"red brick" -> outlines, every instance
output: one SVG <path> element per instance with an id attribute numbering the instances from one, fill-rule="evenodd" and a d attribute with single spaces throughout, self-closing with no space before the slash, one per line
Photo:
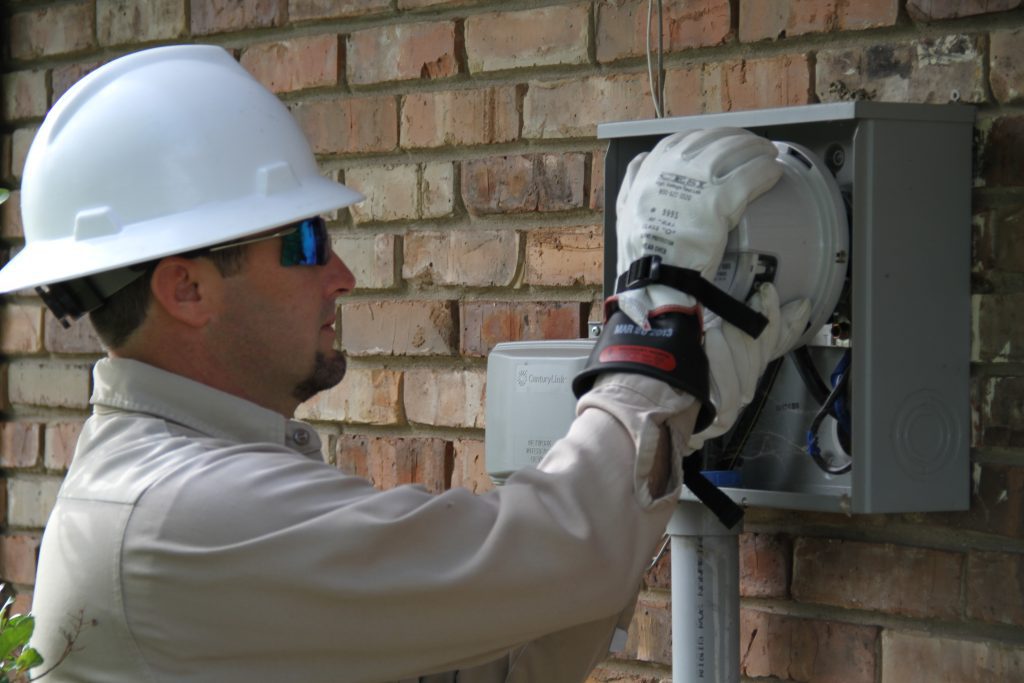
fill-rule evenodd
<path id="1" fill-rule="evenodd" d="M 451 7 L 466 6 L 476 4 L 479 0 L 398 0 L 398 7 L 400 10 L 419 9 L 431 7 L 441 7 L 439 6 Z"/>
<path id="2" fill-rule="evenodd" d="M 671 542 L 666 536 L 658 544 L 652 553 L 653 566 L 649 567 L 643 576 L 643 587 L 667 591 L 671 589 Z"/>
<path id="3" fill-rule="evenodd" d="M 428 368 L 414 368 L 406 371 L 404 386 L 404 404 L 406 416 L 410 423 L 442 427 L 484 428 L 484 393 L 486 374 L 483 370 L 455 370 Z"/>
<path id="4" fill-rule="evenodd" d="M 1024 538 L 1024 467 L 1015 467 L 1007 465 L 983 463 L 973 466 L 970 510 L 962 513 L 945 513 L 932 515 L 936 521 L 948 526 L 1018 539 Z"/>
<path id="5" fill-rule="evenodd" d="M 472 230 L 436 232 L 432 231 L 412 232 L 405 237 L 402 277 L 407 281 L 423 285 L 510 286 L 517 270 L 519 243 L 518 233 L 508 230 Z"/>
<path id="6" fill-rule="evenodd" d="M 349 169 L 345 174 L 345 184 L 366 196 L 365 200 L 354 205 L 350 209 L 353 219 L 357 224 L 415 219 L 420 217 L 420 201 L 421 167 L 417 164 L 402 164 L 396 165 L 376 163 L 372 165 Z"/>
<path id="7" fill-rule="evenodd" d="M 3 107 L 1 114 L 5 122 L 13 122 L 25 119 L 42 118 L 46 113 L 48 106 L 48 98 L 46 82 L 46 72 L 42 70 L 24 70 L 5 74 L 2 79 Z"/>
<path id="8" fill-rule="evenodd" d="M 606 662 L 597 667 L 587 678 L 586 683 L 672 683 L 672 679 L 670 674 L 661 675 L 647 671 L 641 671 L 622 669 Z"/>
<path id="9" fill-rule="evenodd" d="M 806 619 L 741 608 L 740 629 L 741 674 L 753 678 L 773 676 L 788 681 L 812 681 L 816 683 L 875 683 L 876 653 L 879 631 L 876 627 Z"/>
<path id="10" fill-rule="evenodd" d="M 665 53 L 678 52 L 695 48 L 708 47 L 725 43 L 732 33 L 732 10 L 730 0 L 711 0 L 701 3 L 665 3 L 662 12 L 662 36 Z M 647 12 L 648 2 L 644 0 L 629 0 L 611 3 L 600 3 L 598 7 L 596 45 L 598 62 L 610 62 L 620 59 L 645 55 L 647 48 Z M 657 49 L 657 10 L 652 18 L 650 45 L 652 50 Z"/>
<path id="11" fill-rule="evenodd" d="M 977 378 L 972 384 L 972 447 L 1000 447 L 1017 448 L 1024 447 L 1024 377 L 1006 376 Z"/>
<path id="12" fill-rule="evenodd" d="M 403 98 L 401 114 L 401 143 L 403 148 L 425 148 L 452 145 L 466 146 L 509 142 L 518 138 L 519 124 L 518 96 L 516 87 L 497 87 L 471 90 L 419 93 L 407 95 Z"/>
<path id="13" fill-rule="evenodd" d="M 47 56 L 67 54 L 95 48 L 94 33 L 95 14 L 92 1 L 81 1 L 15 13 L 11 16 L 8 29 L 11 56 L 15 59 L 26 60 Z"/>
<path id="14" fill-rule="evenodd" d="M 71 354 L 80 353 L 96 354 L 104 352 L 103 346 L 90 322 L 85 318 L 70 322 L 70 326 L 65 329 L 53 315 L 44 313 L 44 336 L 46 349 L 51 352 Z"/>
<path id="15" fill-rule="evenodd" d="M 333 86 L 338 83 L 339 73 L 338 35 L 329 34 L 254 45 L 242 52 L 240 64 L 269 89 L 276 93 L 292 92 L 310 88 Z"/>
<path id="16" fill-rule="evenodd" d="M 420 181 L 419 204 L 419 214 L 421 218 L 438 218 L 450 216 L 455 208 L 454 198 L 455 182 L 455 165 L 451 162 L 432 162 L 423 165 Z"/>
<path id="17" fill-rule="evenodd" d="M 336 421 L 361 424 L 392 425 L 401 423 L 400 400 L 401 372 L 377 368 L 350 368 L 342 382 L 330 389 L 322 392 L 300 406 L 296 411 L 296 418 L 304 420 Z"/>
<path id="18" fill-rule="evenodd" d="M 916 21 L 932 21 L 1008 11 L 1020 7 L 1022 0 L 907 0 L 907 13 Z"/>
<path id="19" fill-rule="evenodd" d="M 459 439 L 454 442 L 454 462 L 451 487 L 463 487 L 474 493 L 483 493 L 494 489 L 494 485 L 486 471 L 486 461 L 483 441 L 474 439 Z"/>
<path id="20" fill-rule="evenodd" d="M 204 35 L 249 29 L 269 27 L 283 25 L 285 18 L 287 0 L 206 0 L 191 4 L 191 32 L 196 35 Z"/>
<path id="21" fill-rule="evenodd" d="M 352 356 L 379 355 L 406 355 L 410 356 L 451 355 L 454 351 L 456 343 L 455 316 L 453 302 L 445 301 L 383 301 L 375 303 L 355 303 L 342 305 L 341 330 L 342 345 Z"/>
<path id="22" fill-rule="evenodd" d="M 588 62 L 589 21 L 589 3 L 515 11 L 472 15 L 465 20 L 466 50 L 470 73 L 476 73 L 540 66 L 584 64 Z"/>
<path id="23" fill-rule="evenodd" d="M 51 70 L 51 87 L 52 91 L 51 95 L 50 104 L 54 103 L 75 83 L 89 73 L 103 64 L 103 62 L 88 62 L 84 63 L 75 63 L 56 67 Z"/>
<path id="24" fill-rule="evenodd" d="M 528 285 L 553 286 L 600 285 L 603 279 L 603 227 L 594 225 L 575 228 L 553 228 L 530 230 L 526 234 L 525 268 L 523 282 Z"/>
<path id="25" fill-rule="evenodd" d="M 486 356 L 496 343 L 507 341 L 551 339 L 559 340 L 580 338 L 582 327 L 582 305 L 575 302 L 564 303 L 544 302 L 493 302 L 465 301 L 460 304 L 460 318 L 462 329 L 460 351 L 463 356 Z"/>
<path id="26" fill-rule="evenodd" d="M 561 211 L 583 208 L 585 203 L 584 187 L 586 156 L 581 153 L 566 153 L 482 158 L 463 162 L 462 197 L 467 210 L 474 215 L 518 213 L 538 211 Z"/>
<path id="27" fill-rule="evenodd" d="M 1004 104 L 1020 104 L 1024 99 L 1024 46 L 1024 29 L 996 31 L 990 35 L 990 58 L 989 81 L 996 100 Z"/>
<path id="28" fill-rule="evenodd" d="M 730 111 L 801 105 L 812 102 L 812 69 L 807 55 L 784 55 L 779 57 L 745 60 L 735 60 L 721 64 L 705 65 L 702 75 L 702 87 L 707 111 Z"/>
<path id="29" fill-rule="evenodd" d="M 454 21 L 389 25 L 354 32 L 348 37 L 346 63 L 348 83 L 355 85 L 418 79 L 442 79 L 459 74 Z"/>
<path id="30" fill-rule="evenodd" d="M 1017 554 L 977 551 L 972 551 L 968 554 L 967 571 L 967 618 L 990 622 L 1024 627 L 1024 556 Z"/>
<path id="31" fill-rule="evenodd" d="M 319 19 L 347 18 L 385 12 L 391 8 L 391 0 L 288 0 L 288 18 L 294 22 Z"/>
<path id="32" fill-rule="evenodd" d="M 23 173 L 26 158 L 32 142 L 38 130 L 37 126 L 31 127 L 19 128 L 14 131 L 11 140 L 11 173 L 14 178 L 20 179 Z"/>
<path id="33" fill-rule="evenodd" d="M 357 290 L 392 289 L 399 283 L 396 274 L 396 239 L 394 235 L 384 234 L 345 234 L 332 236 L 332 244 L 334 251 L 338 254 L 355 276 Z"/>
<path id="34" fill-rule="evenodd" d="M 960 612 L 960 588 L 964 570 L 963 554 L 922 548 L 829 539 L 799 538 L 795 542 L 792 588 L 793 597 L 799 601 L 924 618 L 956 619 Z"/>
<path id="35" fill-rule="evenodd" d="M 705 69 L 701 67 L 667 69 L 665 79 L 666 84 L 664 108 L 667 116 L 683 116 L 711 112 L 721 112 L 722 104 L 717 97 L 717 90 L 712 93 L 716 96 L 714 102 L 709 106 L 704 88 L 704 79 Z M 712 73 L 709 67 L 707 72 Z"/>
<path id="36" fill-rule="evenodd" d="M 73 361 L 18 360 L 8 367 L 8 384 L 9 398 L 12 403 L 44 406 L 88 409 L 91 392 L 91 364 Z"/>
<path id="37" fill-rule="evenodd" d="M 2 567 L 2 577 L 5 581 L 25 585 L 34 585 L 36 569 L 40 540 L 38 536 L 29 534 L 15 534 L 0 537 L 0 567 Z"/>
<path id="38" fill-rule="evenodd" d="M 591 210 L 603 212 L 604 208 L 605 180 L 605 163 L 606 153 L 605 149 L 599 149 L 592 152 L 590 189 L 588 206 Z"/>
<path id="39" fill-rule="evenodd" d="M 976 295 L 972 297 L 972 360 L 983 362 L 995 362 L 999 363 L 1018 362 L 1024 359 L 1024 345 L 1018 343 L 1024 330 L 1024 316 L 1020 315 L 1021 307 L 1024 302 L 1024 294 L 990 294 Z"/>
<path id="40" fill-rule="evenodd" d="M 752 42 L 764 39 L 776 39 L 823 32 L 859 30 L 892 26 L 896 23 L 899 11 L 899 0 L 874 0 L 850 3 L 833 0 L 798 0 L 786 3 L 764 2 L 757 0 L 744 0 L 740 6 L 739 23 L 739 37 L 742 42 Z"/>
<path id="41" fill-rule="evenodd" d="M 739 537 L 740 593 L 742 597 L 788 598 L 791 570 L 792 544 L 789 538 L 780 534 L 744 533 Z"/>
<path id="42" fill-rule="evenodd" d="M 652 118 L 647 75 L 630 75 L 595 76 L 565 80 L 531 82 L 523 103 L 523 138 L 530 139 L 593 138 L 596 134 L 596 124 L 614 121 Z"/>
<path id="43" fill-rule="evenodd" d="M 348 97 L 306 102 L 294 105 L 292 111 L 308 138 L 316 154 L 384 152 L 394 150 L 398 143 L 398 111 L 396 99 L 391 96 Z"/>
<path id="44" fill-rule="evenodd" d="M 38 464 L 41 450 L 41 425 L 37 422 L 19 422 L 0 422 L 0 466 L 7 468 L 32 468 Z"/>
<path id="45" fill-rule="evenodd" d="M 862 0 L 858 2 L 839 3 L 838 12 L 838 23 L 839 29 L 845 31 L 887 27 L 896 25 L 899 14 L 899 0 Z"/>
<path id="46" fill-rule="evenodd" d="M 10 367 L 9 363 L 2 363 L 0 366 L 0 410 L 8 410 L 11 406 L 10 393 L 9 389 L 10 383 L 9 379 L 10 371 Z"/>
<path id="47" fill-rule="evenodd" d="M 147 2 L 139 2 L 135 0 L 97 0 L 97 33 L 100 45 L 104 46 L 182 38 L 186 33 L 187 28 L 185 0 L 151 0 Z"/>
<path id="48" fill-rule="evenodd" d="M 71 464 L 77 443 L 83 427 L 83 421 L 65 422 L 47 423 L 44 434 L 44 465 L 47 470 L 66 471 Z"/>
<path id="49" fill-rule="evenodd" d="M 628 631 L 626 645 L 622 655 L 632 659 L 666 665 L 670 665 L 672 660 L 671 623 L 671 608 L 669 596 L 664 593 L 642 593 L 638 599 Z"/>
<path id="50" fill-rule="evenodd" d="M 42 350 L 42 329 L 44 309 L 41 305 L 25 304 L 8 304 L 0 310 L 0 351 L 10 354 L 33 354 Z"/>
<path id="51" fill-rule="evenodd" d="M 1024 680 L 1024 647 L 1017 643 L 1002 644 L 989 638 L 964 640 L 927 633 L 913 633 L 888 630 L 882 633 L 881 683 L 914 683 L 918 682 L 939 683 L 1006 683 Z"/>
<path id="52" fill-rule="evenodd" d="M 344 434 L 338 438 L 337 455 L 338 466 L 343 472 L 368 479 L 378 488 L 384 490 L 405 484 L 421 484 L 429 491 L 438 493 L 449 488 L 452 475 L 453 451 L 451 442 L 436 438 L 412 438 L 378 437 Z"/>
<path id="53" fill-rule="evenodd" d="M 18 591 L 12 606 L 11 615 L 25 614 L 30 614 L 32 607 L 33 592 L 25 589 Z"/>
<path id="54" fill-rule="evenodd" d="M 377 163 L 350 169 L 345 172 L 345 184 L 365 195 L 366 199 L 350 207 L 351 215 L 357 224 L 446 217 L 452 214 L 454 207 L 454 188 L 455 174 L 453 162 L 431 162 L 422 164 L 402 164 L 394 165 Z"/>
<path id="55" fill-rule="evenodd" d="M 1019 170 L 1024 167 L 1024 116 L 1004 116 L 996 119 L 982 129 L 983 135 L 983 146 L 980 164 L 980 179 L 984 185 L 995 187 L 1024 187 L 1024 175 Z"/>
<path id="56" fill-rule="evenodd" d="M 7 201 L 0 205 L 0 222 L 2 222 L 2 227 L 0 227 L 0 237 L 10 240 L 11 239 L 19 240 L 23 238 L 24 232 L 21 216 L 20 207 L 20 191 L 16 190 L 11 192 Z"/>
<path id="57" fill-rule="evenodd" d="M 993 271 L 1016 273 L 1024 272 L 1024 208 L 1017 206 L 992 208 L 975 215 L 972 227 L 972 273 L 977 277 L 991 275 Z"/>
<path id="58" fill-rule="evenodd" d="M 952 101 L 985 102 L 987 98 L 985 78 L 985 53 L 983 37 L 958 34 L 924 38 L 908 44 L 879 43 L 866 48 L 822 50 L 817 53 L 815 90 L 820 101 L 840 101 L 854 99 L 886 101 L 944 103 Z"/>
<path id="59" fill-rule="evenodd" d="M 61 478 L 26 474 L 8 478 L 8 519 L 10 526 L 42 529 L 47 522 L 56 500 L 61 483 Z"/>

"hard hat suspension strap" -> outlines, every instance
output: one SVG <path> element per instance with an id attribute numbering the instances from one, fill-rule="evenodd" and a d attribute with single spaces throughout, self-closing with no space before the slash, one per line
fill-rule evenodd
<path id="1" fill-rule="evenodd" d="M 147 263 L 128 267 L 62 282 L 36 287 L 36 291 L 44 302 L 65 329 L 71 326 L 68 318 L 75 320 L 98 308 L 115 293 L 141 277 L 146 271 Z"/>

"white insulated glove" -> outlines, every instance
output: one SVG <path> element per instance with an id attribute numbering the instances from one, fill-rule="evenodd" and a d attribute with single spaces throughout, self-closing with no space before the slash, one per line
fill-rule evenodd
<path id="1" fill-rule="evenodd" d="M 617 198 L 617 271 L 624 274 L 635 260 L 648 255 L 659 256 L 665 264 L 699 271 L 705 280 L 712 280 L 723 255 L 729 231 L 736 225 L 749 203 L 772 187 L 781 176 L 782 168 L 776 161 L 777 149 L 771 142 L 740 128 L 716 128 L 674 134 L 661 140 L 650 153 L 639 155 L 629 165 Z M 660 309 L 670 307 L 696 313 L 696 302 L 692 296 L 665 285 L 649 285 L 643 288 L 618 293 L 618 307 L 639 326 L 648 330 L 648 315 Z"/>
<path id="2" fill-rule="evenodd" d="M 710 398 L 716 409 L 716 417 L 710 426 L 690 438 L 689 445 L 693 450 L 699 449 L 706 440 L 722 435 L 732 426 L 741 411 L 753 398 L 759 379 L 770 362 L 792 349 L 805 330 L 811 307 L 807 299 L 790 302 L 780 308 L 777 291 L 773 285 L 765 283 L 749 298 L 748 305 L 768 318 L 768 324 L 756 340 L 718 316 L 709 316 L 704 325 L 704 349 L 709 361 L 710 383 Z"/>

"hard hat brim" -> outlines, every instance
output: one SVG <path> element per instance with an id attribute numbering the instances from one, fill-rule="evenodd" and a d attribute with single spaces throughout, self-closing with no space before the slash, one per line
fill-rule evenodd
<path id="1" fill-rule="evenodd" d="M 85 240 L 69 237 L 29 243 L 0 270 L 0 294 L 74 279 L 137 264 L 242 238 L 290 223 L 298 216 L 315 216 L 346 207 L 364 199 L 363 195 L 337 182 L 318 177 L 305 180 L 301 186 L 283 196 L 277 193 L 270 199 L 250 195 L 235 201 L 219 202 L 216 206 L 204 205 L 187 212 L 122 227 L 119 231 Z"/>

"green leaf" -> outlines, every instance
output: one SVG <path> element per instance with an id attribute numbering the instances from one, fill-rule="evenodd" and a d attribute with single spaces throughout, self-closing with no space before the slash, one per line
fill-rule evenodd
<path id="1" fill-rule="evenodd" d="M 10 192 L 6 189 L 0 188 L 0 204 L 6 201 L 10 196 Z"/>
<path id="2" fill-rule="evenodd" d="M 15 666 L 18 671 L 25 671 L 43 664 L 43 657 L 33 648 L 29 647 L 25 647 L 21 654 L 16 661 Z"/>
<path id="3" fill-rule="evenodd" d="M 5 661 L 12 658 L 12 653 L 18 648 L 27 644 L 34 630 L 34 618 L 30 616 L 19 616 L 11 619 L 7 626 L 0 634 L 0 660 Z"/>

